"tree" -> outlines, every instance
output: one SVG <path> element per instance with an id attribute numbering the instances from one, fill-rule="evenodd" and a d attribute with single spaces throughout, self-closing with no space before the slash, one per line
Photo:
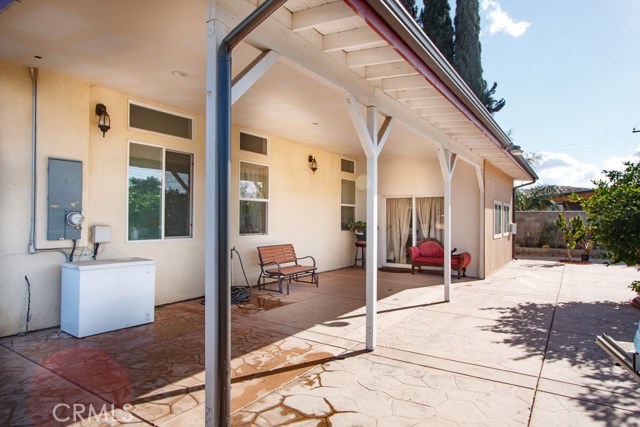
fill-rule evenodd
<path id="1" fill-rule="evenodd" d="M 484 86 L 482 77 L 483 73 L 481 61 L 481 45 L 479 39 L 480 27 L 479 4 L 478 0 L 456 1 L 456 12 L 454 21 L 455 25 L 455 41 L 454 66 L 462 78 L 477 97 L 479 99 L 483 99 Z"/>
<path id="2" fill-rule="evenodd" d="M 460 75 L 491 115 L 501 110 L 506 103 L 505 98 L 495 99 L 495 92 L 497 88 L 497 82 L 493 83 L 490 87 L 483 78 L 483 72 L 481 60 L 481 44 L 479 39 L 480 27 L 479 4 L 478 0 L 456 1 L 454 55 L 454 66 Z"/>
<path id="3" fill-rule="evenodd" d="M 418 19 L 418 9 L 415 0 L 402 0 L 400 1 L 403 6 L 413 18 L 417 21 Z"/>
<path id="4" fill-rule="evenodd" d="M 490 89 L 488 88 L 486 80 L 483 80 L 483 91 L 481 101 L 487 109 L 492 116 L 495 112 L 499 111 L 505 106 L 506 102 L 503 97 L 499 100 L 496 100 L 494 97 L 497 86 L 497 82 L 494 82 Z"/>
<path id="5" fill-rule="evenodd" d="M 531 188 L 526 192 L 521 189 L 516 190 L 515 205 L 516 211 L 560 211 L 560 206 L 551 199 L 561 193 L 558 187 L 554 185 L 541 185 L 543 184 Z"/>
<path id="6" fill-rule="evenodd" d="M 585 239 L 587 235 L 587 230 L 581 216 L 577 215 L 572 217 L 568 222 L 563 214 L 559 214 L 558 220 L 555 223 L 557 227 L 563 234 L 563 238 L 567 252 L 567 259 L 571 262 L 572 255 L 571 251 L 575 248 L 577 244 Z"/>
<path id="7" fill-rule="evenodd" d="M 454 64 L 454 31 L 450 14 L 450 8 L 448 0 L 424 0 L 424 7 L 420 16 L 420 22 L 425 33 L 447 60 L 450 64 Z"/>
<path id="8" fill-rule="evenodd" d="M 640 163 L 625 162 L 625 171 L 604 171 L 607 178 L 593 182 L 596 186 L 595 195 L 588 199 L 577 197 L 573 198 L 580 202 L 583 208 L 588 214 L 588 221 L 590 222 L 593 239 L 600 245 L 606 246 L 607 256 L 614 263 L 623 263 L 629 266 L 640 266 Z"/>
<path id="9" fill-rule="evenodd" d="M 159 239 L 160 235 L 162 191 L 162 187 L 160 179 L 149 175 L 146 179 L 131 177 L 129 180 L 129 240 Z"/>

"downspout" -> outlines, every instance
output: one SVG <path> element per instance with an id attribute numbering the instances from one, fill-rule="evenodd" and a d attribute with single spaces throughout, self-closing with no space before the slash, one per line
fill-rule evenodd
<path id="1" fill-rule="evenodd" d="M 35 231 L 36 227 L 36 209 L 37 187 L 37 101 L 37 68 L 31 67 L 30 71 L 32 82 L 33 91 L 32 96 L 33 100 L 32 111 L 32 157 L 31 180 L 31 214 L 30 233 L 28 249 L 28 254 L 33 254 L 47 252 L 59 252 L 63 254 L 67 263 L 69 260 L 69 255 L 61 249 L 37 249 L 35 243 L 36 239 L 36 235 Z"/>
<path id="2" fill-rule="evenodd" d="M 516 198 L 516 190 L 525 186 L 531 185 L 532 184 L 536 182 L 535 178 L 534 180 L 526 182 L 520 185 L 513 187 L 512 192 L 512 197 L 513 203 L 511 215 L 512 215 L 512 222 L 516 224 L 516 208 L 515 210 L 516 204 L 515 202 Z M 512 238 L 512 258 L 513 260 L 517 260 L 516 256 L 515 255 L 515 238 L 513 234 L 510 234 Z"/>
<path id="3" fill-rule="evenodd" d="M 231 309 L 230 298 L 230 276 L 229 255 L 230 251 L 229 236 L 229 205 L 231 126 L 231 73 L 232 51 L 234 47 L 284 4 L 288 0 L 266 0 L 236 27 L 229 32 L 221 42 L 218 53 L 217 100 L 217 112 L 218 116 L 216 137 L 218 160 L 217 166 L 218 186 L 218 266 L 219 327 L 218 380 L 217 388 L 220 392 L 219 407 L 219 426 L 229 426 L 231 409 L 230 404 L 230 371 L 231 367 L 230 336 L 230 313 Z"/>
<path id="4" fill-rule="evenodd" d="M 32 96 L 32 147 L 31 194 L 32 198 L 31 203 L 31 222 L 30 237 L 28 251 L 29 254 L 34 254 L 36 251 L 35 245 L 36 207 L 36 184 L 37 172 L 36 168 L 37 150 L 37 73 L 38 69 L 31 66 L 30 71 L 33 89 Z"/>

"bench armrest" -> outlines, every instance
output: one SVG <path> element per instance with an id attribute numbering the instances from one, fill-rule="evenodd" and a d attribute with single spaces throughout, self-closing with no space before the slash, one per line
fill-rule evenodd
<path id="1" fill-rule="evenodd" d="M 408 248 L 409 253 L 411 258 L 411 261 L 414 261 L 419 255 L 419 251 L 418 247 L 414 246 Z"/>
<path id="2" fill-rule="evenodd" d="M 311 259 L 313 261 L 313 265 L 314 267 L 316 266 L 316 262 L 314 257 L 310 256 L 304 256 L 306 257 L 302 257 L 296 258 L 296 262 L 300 260 L 307 259 Z"/>

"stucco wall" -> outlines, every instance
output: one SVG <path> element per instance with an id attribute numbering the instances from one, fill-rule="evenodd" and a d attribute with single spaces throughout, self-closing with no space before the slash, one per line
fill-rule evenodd
<path id="1" fill-rule="evenodd" d="M 36 247 L 70 249 L 71 241 L 51 242 L 46 240 L 47 157 L 51 157 L 83 161 L 83 212 L 85 219 L 76 259 L 90 259 L 93 245 L 89 238 L 90 227 L 95 224 L 112 226 L 112 243 L 101 245 L 98 259 L 129 257 L 149 258 L 156 261 L 156 305 L 201 296 L 204 292 L 204 237 L 205 133 L 203 117 L 196 117 L 196 141 L 190 141 L 127 128 L 128 99 L 145 101 L 40 69 L 38 86 L 37 231 Z M 231 202 L 231 244 L 241 252 L 251 285 L 255 284 L 258 272 L 256 245 L 293 242 L 299 255 L 314 255 L 322 272 L 350 265 L 353 259 L 353 233 L 340 230 L 340 177 L 356 179 L 367 171 L 357 158 L 355 175 L 340 174 L 340 156 L 293 142 L 271 137 L 269 157 L 239 151 L 239 128 L 234 125 L 232 140 L 231 198 L 237 200 L 240 159 L 270 165 L 269 234 L 264 236 L 238 236 L 238 202 Z M 0 205 L 2 238 L 0 242 L 0 336 L 15 334 L 25 330 L 28 295 L 25 274 L 31 283 L 31 330 L 59 325 L 60 311 L 60 265 L 65 259 L 58 251 L 28 255 L 31 196 L 31 134 L 32 84 L 28 68 L 0 62 L 0 145 L 3 154 L 0 158 Z M 131 140 L 194 154 L 194 192 L 193 238 L 138 242 L 126 242 L 127 178 L 128 145 Z M 103 137 L 96 125 L 95 103 L 106 104 L 113 128 Z M 364 218 L 364 186 L 357 193 L 356 218 Z M 234 284 L 244 284 L 237 258 L 233 263 Z M 310 153 L 316 157 L 320 169 L 313 175 L 307 160 Z"/>
<path id="2" fill-rule="evenodd" d="M 156 261 L 156 304 L 196 297 L 203 294 L 204 219 L 201 213 L 204 208 L 204 193 L 198 190 L 204 186 L 204 131 L 201 118 L 196 118 L 197 141 L 188 141 L 127 129 L 128 96 L 45 70 L 38 70 L 38 128 L 36 222 L 36 247 L 70 249 L 71 241 L 47 241 L 47 158 L 52 157 L 83 161 L 83 212 L 85 219 L 76 258 L 89 259 L 93 246 L 89 239 L 90 226 L 96 224 L 112 225 L 112 243 L 101 245 L 99 259 L 130 257 L 150 258 Z M 31 330 L 59 325 L 60 285 L 60 264 L 65 261 L 61 253 L 55 252 L 28 254 L 31 215 L 31 152 L 32 84 L 28 68 L 0 62 L 0 141 L 2 152 L 0 174 L 0 228 L 2 235 L 0 242 L 0 287 L 0 337 L 25 330 L 28 296 L 25 275 L 31 284 Z M 194 238 L 148 242 L 126 242 L 127 168 L 127 148 L 129 139 L 194 153 L 195 159 Z M 95 104 L 100 102 L 108 106 L 112 127 L 104 139 L 96 125 Z"/>
<path id="3" fill-rule="evenodd" d="M 452 248 L 457 248 L 459 252 L 469 252 L 471 255 L 471 262 L 467 269 L 467 275 L 478 277 L 479 273 L 479 268 L 480 262 L 479 255 L 480 249 L 480 212 L 481 208 L 480 203 L 480 191 L 474 167 L 463 161 L 458 161 L 454 173 L 452 181 Z"/>
<path id="4" fill-rule="evenodd" d="M 354 237 L 353 232 L 340 230 L 341 178 L 354 180 L 363 173 L 361 162 L 356 162 L 356 174 L 341 174 L 341 156 L 297 143 L 263 134 L 255 130 L 232 126 L 231 195 L 232 202 L 230 211 L 231 247 L 235 246 L 241 255 L 250 284 L 254 286 L 260 271 L 257 246 L 286 243 L 293 243 L 297 256 L 313 255 L 321 272 L 353 265 Z M 239 235 L 239 176 L 240 160 L 269 166 L 268 234 L 263 235 Z M 269 138 L 268 156 L 239 150 L 239 136 L 241 131 Z M 233 285 L 245 285 L 239 260 L 233 259 Z M 309 168 L 308 155 L 313 155 L 319 164 L 315 175 Z M 366 203 L 361 191 L 356 196 L 356 204 Z M 361 210 L 356 209 L 356 218 L 364 219 Z"/>
<path id="5" fill-rule="evenodd" d="M 380 266 L 385 263 L 386 233 L 386 198 L 391 197 L 427 197 L 444 196 L 444 184 L 439 163 L 436 158 L 427 159 L 390 157 L 381 156 L 379 167 L 379 218 L 380 222 L 379 259 Z M 468 251 L 472 256 L 472 262 L 466 272 L 472 276 L 478 276 L 480 223 L 479 214 L 479 190 L 474 168 L 468 164 L 462 161 L 457 164 L 452 183 L 452 246 L 457 247 L 459 251 Z"/>
<path id="6" fill-rule="evenodd" d="M 493 213 L 494 200 L 510 203 L 513 207 L 512 196 L 513 180 L 490 163 L 485 162 L 485 267 L 485 274 L 488 275 L 495 271 L 512 259 L 512 236 L 503 236 L 499 238 L 494 238 L 494 211 Z"/>

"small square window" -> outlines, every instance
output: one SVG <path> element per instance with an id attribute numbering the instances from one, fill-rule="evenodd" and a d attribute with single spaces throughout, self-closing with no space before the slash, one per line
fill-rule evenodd
<path id="1" fill-rule="evenodd" d="M 341 159 L 341 172 L 350 173 L 352 174 L 355 173 L 355 162 L 351 160 L 345 159 Z"/>

